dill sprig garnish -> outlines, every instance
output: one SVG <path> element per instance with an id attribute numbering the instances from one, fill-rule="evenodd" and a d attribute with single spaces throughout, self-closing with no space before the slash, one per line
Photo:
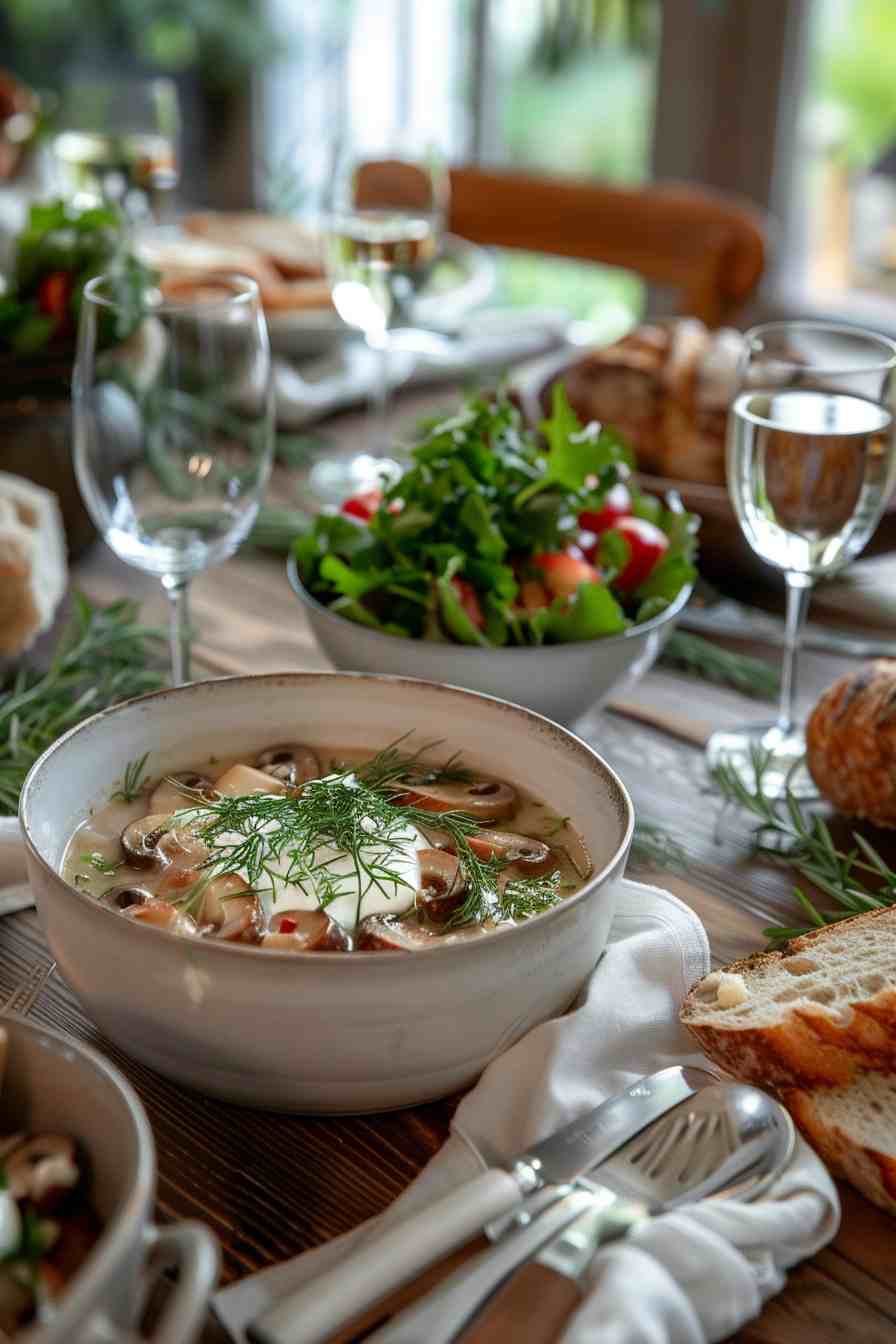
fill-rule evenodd
<path id="1" fill-rule="evenodd" d="M 474 777 L 472 771 L 462 766 L 460 752 L 455 752 L 440 765 L 424 762 L 423 757 L 443 745 L 442 739 L 425 742 L 412 753 L 401 752 L 400 747 L 413 736 L 413 729 L 379 751 L 372 759 L 355 768 L 355 775 L 363 783 L 376 790 L 384 790 L 390 785 L 430 785 L 442 782 L 470 782 Z"/>
<path id="2" fill-rule="evenodd" d="M 111 795 L 111 800 L 116 800 L 128 803 L 134 802 L 143 790 L 146 782 L 146 763 L 150 754 L 148 750 L 144 755 L 128 763 L 124 772 L 122 786 Z"/>
<path id="3" fill-rule="evenodd" d="M 446 778 L 446 768 L 456 779 L 461 768 L 453 756 L 442 766 L 425 766 L 420 758 L 434 743 L 409 755 L 400 751 L 401 738 L 362 766 L 334 771 L 323 778 L 306 782 L 299 793 L 284 795 L 256 794 L 205 801 L 194 795 L 194 805 L 176 813 L 178 823 L 190 826 L 211 851 L 202 868 L 211 876 L 240 870 L 258 895 L 274 897 L 278 884 L 293 884 L 325 908 L 342 896 L 357 893 L 356 919 L 361 920 L 365 897 L 374 890 L 390 901 L 402 890 L 414 890 L 401 868 L 416 829 L 427 839 L 434 830 L 448 839 L 458 858 L 465 882 L 465 900 L 450 922 L 454 925 L 488 919 L 526 918 L 559 900 L 560 873 L 511 881 L 499 892 L 500 860 L 479 858 L 468 841 L 481 828 L 474 819 L 459 811 L 436 813 L 399 801 L 401 787 L 425 778 Z M 344 855 L 352 861 L 348 872 L 341 866 Z"/>

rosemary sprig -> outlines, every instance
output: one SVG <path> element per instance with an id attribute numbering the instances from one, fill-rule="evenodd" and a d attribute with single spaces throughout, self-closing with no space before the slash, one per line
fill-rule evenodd
<path id="1" fill-rule="evenodd" d="M 42 673 L 24 665 L 0 692 L 0 815 L 16 814 L 20 790 L 31 765 L 59 735 L 99 710 L 164 684 L 164 677 L 155 669 L 154 660 L 159 633 L 139 623 L 137 604 L 126 599 L 104 607 L 94 606 L 83 594 L 75 593 L 73 613 L 49 670 Z"/>
<path id="2" fill-rule="evenodd" d="M 632 843 L 631 856 L 637 860 L 654 868 L 671 869 L 686 872 L 688 865 L 686 851 L 679 841 L 655 823 L 637 817 Z"/>
<path id="3" fill-rule="evenodd" d="M 789 789 L 779 801 L 763 796 L 762 781 L 771 759 L 770 753 L 754 748 L 751 757 L 755 781 L 752 789 L 743 782 L 731 766 L 722 765 L 712 770 L 712 778 L 724 798 L 756 818 L 753 834 L 755 851 L 791 868 L 833 900 L 840 909 L 820 910 L 799 886 L 793 894 L 810 922 L 806 925 L 790 927 L 773 926 L 763 931 L 775 943 L 850 916 L 896 904 L 896 872 L 886 863 L 874 847 L 858 832 L 852 832 L 853 848 L 847 851 L 838 848 L 822 815 L 809 813 Z"/>
<path id="4" fill-rule="evenodd" d="M 134 802 L 143 790 L 146 782 L 146 763 L 150 754 L 148 750 L 143 756 L 128 763 L 125 770 L 121 788 L 111 794 L 111 799 L 128 803 Z"/>
<path id="5" fill-rule="evenodd" d="M 779 689 L 779 674 L 775 668 L 761 659 L 733 652 L 699 636 L 675 629 L 668 637 L 660 658 L 663 665 L 716 684 L 729 686 L 751 697 L 764 700 L 775 700 Z"/>

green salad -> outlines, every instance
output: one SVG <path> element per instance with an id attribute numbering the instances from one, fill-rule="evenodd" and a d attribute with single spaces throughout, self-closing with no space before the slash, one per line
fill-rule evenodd
<path id="1" fill-rule="evenodd" d="M 140 318 L 145 290 L 155 277 L 129 250 L 124 217 L 112 205 L 79 209 L 61 200 L 32 204 L 24 230 L 16 237 L 14 266 L 0 299 L 0 349 L 22 356 L 73 351 L 83 288 L 89 279 L 105 271 L 117 276 L 121 311 L 113 320 L 118 324 L 108 338 L 123 339 Z"/>
<path id="2" fill-rule="evenodd" d="M 314 597 L 348 619 L 389 634 L 487 647 L 575 642 L 613 635 L 660 615 L 694 579 L 697 520 L 672 495 L 666 503 L 641 493 L 633 483 L 634 456 L 613 428 L 580 424 L 560 384 L 554 387 L 552 413 L 541 425 L 544 440 L 523 425 L 519 410 L 505 393 L 469 398 L 455 415 L 425 423 L 413 448 L 409 466 L 392 486 L 347 498 L 338 513 L 319 516 L 310 531 L 295 542 L 296 563 L 303 584 Z"/>

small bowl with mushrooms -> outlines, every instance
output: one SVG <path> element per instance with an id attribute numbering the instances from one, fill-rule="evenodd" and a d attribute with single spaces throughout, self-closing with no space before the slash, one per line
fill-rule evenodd
<path id="1" fill-rule="evenodd" d="M 0 1197 L 0 1340 L 27 1339 L 28 1344 L 67 1344 L 87 1338 L 125 1344 L 137 1337 L 132 1333 L 145 1296 L 150 1251 L 180 1265 L 179 1285 L 147 1339 L 190 1344 L 199 1331 L 218 1273 L 216 1242 L 205 1228 L 192 1224 L 171 1225 L 161 1230 L 150 1225 L 155 1183 L 155 1153 L 150 1127 L 140 1102 L 123 1076 L 97 1053 L 65 1036 L 18 1017 L 0 1019 L 0 1171 L 4 1177 Z"/>
<path id="2" fill-rule="evenodd" d="M 20 814 L 31 880 L 49 944 L 63 974 L 103 1032 L 136 1058 L 186 1086 L 243 1105 L 309 1113 L 363 1112 L 415 1104 L 469 1085 L 488 1062 L 535 1025 L 568 1006 L 603 951 L 634 824 L 631 803 L 617 776 L 591 748 L 555 723 L 506 701 L 413 679 L 338 673 L 298 673 L 215 680 L 142 697 L 96 716 L 61 739 L 36 763 L 23 790 Z M 77 778 L 77 793 L 58 782 Z"/>

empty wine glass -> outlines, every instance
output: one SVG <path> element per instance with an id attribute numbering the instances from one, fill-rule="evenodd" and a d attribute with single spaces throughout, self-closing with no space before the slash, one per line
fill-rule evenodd
<path id="1" fill-rule="evenodd" d="M 395 468 L 388 456 L 391 343 L 390 332 L 394 327 L 413 325 L 413 301 L 428 278 L 438 254 L 447 205 L 448 177 L 435 153 L 417 154 L 402 146 L 366 146 L 337 151 L 331 179 L 323 197 L 326 266 L 334 305 L 343 322 L 361 333 L 375 360 L 370 402 L 371 410 L 367 452 L 348 459 L 320 462 L 311 473 L 311 485 L 320 496 L 338 500 L 355 491 L 371 487 Z"/>
<path id="2" fill-rule="evenodd" d="M 814 321 L 784 321 L 757 327 L 746 333 L 739 392 L 729 412 L 727 446 L 728 489 L 741 527 L 750 546 L 762 559 L 784 572 L 787 588 L 786 638 L 778 719 L 712 735 L 707 746 L 709 766 L 727 765 L 752 789 L 756 784 L 754 762 L 758 752 L 765 761 L 761 788 L 768 797 L 781 796 L 787 787 L 797 796 L 808 797 L 817 792 L 804 766 L 805 735 L 794 719 L 797 653 L 814 582 L 841 569 L 863 549 L 875 530 L 896 480 L 896 439 L 894 433 L 896 342 L 872 332 Z"/>
<path id="3" fill-rule="evenodd" d="M 274 440 L 271 365 L 267 331 L 255 281 L 241 275 L 182 277 L 174 294 L 136 292 L 124 276 L 108 275 L 91 280 L 84 290 L 73 384 L 75 469 L 85 503 L 104 540 L 123 561 L 159 577 L 171 603 L 171 659 L 174 684 L 189 680 L 188 586 L 192 576 L 232 555 L 253 526 L 271 466 Z"/>
<path id="4" fill-rule="evenodd" d="M 57 120 L 60 127 L 51 141 L 59 192 L 80 205 L 108 202 L 118 205 L 134 220 L 158 219 L 178 183 L 180 116 L 177 89 L 170 79 L 158 77 L 147 79 L 102 79 L 72 85 L 65 91 Z"/>

